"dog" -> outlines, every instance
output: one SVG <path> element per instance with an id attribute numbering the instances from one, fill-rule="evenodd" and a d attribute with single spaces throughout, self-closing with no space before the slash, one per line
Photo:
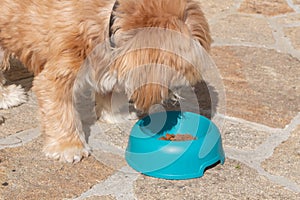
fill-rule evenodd
<path id="1" fill-rule="evenodd" d="M 80 94 L 82 89 L 87 86 L 97 92 L 98 110 L 101 118 L 108 121 L 115 121 L 110 116 L 114 108 L 112 101 L 114 94 L 124 93 L 127 99 L 135 109 L 146 114 L 153 105 L 162 104 L 170 99 L 176 99 L 181 86 L 193 85 L 202 80 L 200 67 L 202 50 L 210 51 L 211 39 L 208 23 L 197 0 L 76 0 L 54 1 L 26 0 L 0 0 L 0 46 L 3 57 L 2 71 L 8 67 L 7 60 L 13 56 L 20 60 L 34 75 L 33 85 L 32 89 L 35 93 L 38 101 L 41 125 L 41 130 L 45 138 L 44 151 L 48 157 L 62 161 L 74 163 L 79 161 L 90 154 L 90 149 L 87 144 L 81 118 L 76 105 L 79 101 L 75 94 Z M 16 86 L 5 86 L 1 82 L 0 97 L 2 102 L 10 101 L 11 98 L 17 97 L 15 101 L 6 108 L 17 105 L 25 101 L 22 89 Z M 2 98 L 6 95 L 8 99 Z"/>

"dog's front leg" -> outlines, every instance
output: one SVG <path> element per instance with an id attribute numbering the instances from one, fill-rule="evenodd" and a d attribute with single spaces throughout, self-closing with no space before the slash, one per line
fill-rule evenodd
<path id="1" fill-rule="evenodd" d="M 41 118 L 41 127 L 45 137 L 45 142 L 44 151 L 48 157 L 60 160 L 66 162 L 79 162 L 83 157 L 87 157 L 89 154 L 89 149 L 85 140 L 85 136 L 82 130 L 81 122 L 74 105 L 73 92 L 74 83 L 76 79 L 77 71 L 74 67 L 67 67 L 61 68 L 57 67 L 53 67 L 50 69 L 45 69 L 36 77 L 35 77 L 33 89 L 37 97 L 39 105 Z"/>

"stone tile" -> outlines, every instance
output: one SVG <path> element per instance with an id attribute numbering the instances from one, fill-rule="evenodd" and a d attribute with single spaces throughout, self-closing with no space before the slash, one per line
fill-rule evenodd
<path id="1" fill-rule="evenodd" d="M 1 196 L 5 199 L 54 199 L 73 198 L 79 195 L 112 174 L 114 170 L 100 163 L 92 157 L 90 157 L 77 164 L 66 164 L 47 159 L 41 151 L 42 147 L 41 137 L 40 138 L 22 147 L 10 149 L 5 149 L 0 151 L 0 190 Z"/>
<path id="2" fill-rule="evenodd" d="M 281 24 L 283 26 L 289 25 L 297 23 L 300 23 L 300 14 L 295 13 L 295 14 L 286 15 L 278 18 L 276 19 L 277 23 Z"/>
<path id="3" fill-rule="evenodd" d="M 300 5 L 300 0 L 293 0 L 293 3 L 297 5 Z"/>
<path id="4" fill-rule="evenodd" d="M 226 120 L 221 130 L 222 134 L 223 145 L 226 146 L 235 148 L 243 150 L 254 150 L 267 139 L 270 134 L 268 132 L 256 129 L 242 123 Z"/>
<path id="5" fill-rule="evenodd" d="M 31 92 L 32 91 L 28 92 L 28 101 L 25 103 L 17 107 L 12 108 L 7 110 L 0 110 L 0 116 L 4 116 L 4 121 L 5 122 L 0 125 L 0 138 L 2 138 L 16 133 L 25 130 L 35 128 L 39 126 L 38 109 L 38 108 L 35 97 Z"/>
<path id="6" fill-rule="evenodd" d="M 294 48 L 300 51 L 300 36 L 299 38 L 300 32 L 300 26 L 298 27 L 285 28 L 284 31 L 285 35 L 289 38 Z"/>
<path id="7" fill-rule="evenodd" d="M 125 166 L 126 164 L 125 158 L 108 152 L 106 152 L 99 150 L 96 149 L 95 151 L 94 149 L 92 154 L 94 158 L 95 157 L 98 161 L 112 169 L 117 170 Z"/>
<path id="8" fill-rule="evenodd" d="M 85 198 L 85 200 L 116 200 L 116 198 L 112 196 L 91 196 L 93 197 Z"/>
<path id="9" fill-rule="evenodd" d="M 135 184 L 135 194 L 139 200 L 170 199 L 184 199 L 188 200 L 193 199 L 214 199 L 212 200 L 221 199 L 263 199 L 297 199 L 298 195 L 280 186 L 274 184 L 264 177 L 259 175 L 256 171 L 234 160 L 227 159 L 224 166 L 219 165 L 212 169 L 208 170 L 202 178 L 187 180 L 182 180 L 178 181 L 158 179 L 141 175 Z"/>
<path id="10" fill-rule="evenodd" d="M 288 55 L 279 53 L 273 50 L 244 47 L 217 47 L 212 49 L 212 56 L 215 61 L 223 79 L 226 90 L 226 111 L 228 115 L 267 125 L 273 127 L 277 127 L 281 128 L 285 127 L 300 110 L 300 78 L 300 71 L 299 69 L 300 61 Z"/>
<path id="11" fill-rule="evenodd" d="M 283 176 L 295 182 L 300 186 L 300 124 L 297 129 L 293 131 L 293 132 L 287 141 L 283 143 L 275 149 L 273 156 L 264 162 L 262 164 L 263 168 L 270 173 L 274 175 Z"/>
<path id="12" fill-rule="evenodd" d="M 220 0 L 209 1 L 205 0 L 200 0 L 201 6 L 203 11 L 205 15 L 208 19 L 209 20 L 215 17 L 216 16 L 222 15 L 222 13 L 225 13 L 235 8 L 235 4 L 236 4 L 234 0 L 228 0 L 224 1 Z"/>
<path id="13" fill-rule="evenodd" d="M 92 140 L 97 141 L 104 141 L 108 144 L 123 150 L 125 150 L 127 146 L 128 139 L 130 132 L 131 129 L 135 122 L 134 120 L 127 123 L 111 124 L 105 123 L 98 121 L 97 123 L 99 126 L 101 130 L 101 133 L 93 135 Z"/>
<path id="14" fill-rule="evenodd" d="M 215 24 L 211 24 L 211 30 L 213 38 L 217 43 L 238 43 L 242 42 L 247 43 L 255 43 L 261 45 L 271 45 L 275 43 L 275 41 L 273 37 L 272 30 L 266 20 L 262 18 L 254 18 L 250 16 L 241 15 L 237 14 L 233 14 L 220 19 Z"/>
<path id="15" fill-rule="evenodd" d="M 240 9 L 238 10 L 241 12 L 255 14 L 261 14 L 265 15 L 270 16 L 278 15 L 287 13 L 294 12 L 294 10 L 288 6 L 287 2 L 284 0 L 245 0 L 241 5 Z"/>

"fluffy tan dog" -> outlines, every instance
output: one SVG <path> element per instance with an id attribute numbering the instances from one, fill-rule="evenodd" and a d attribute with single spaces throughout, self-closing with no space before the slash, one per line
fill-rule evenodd
<path id="1" fill-rule="evenodd" d="M 210 47 L 211 40 L 207 23 L 197 0 L 116 0 L 68 0 L 60 1 L 52 0 L 48 1 L 32 0 L 0 0 L 0 46 L 5 60 L 12 55 L 18 58 L 35 76 L 33 84 L 33 90 L 38 98 L 41 120 L 41 128 L 46 138 L 44 150 L 47 156 L 67 162 L 78 162 L 84 157 L 89 155 L 89 149 L 84 136 L 81 119 L 75 105 L 77 100 L 75 93 L 79 93 L 83 85 L 89 84 L 99 93 L 98 97 L 101 117 L 106 120 L 111 111 L 111 99 L 114 91 L 123 92 L 136 109 L 146 113 L 152 105 L 161 103 L 170 98 L 176 97 L 178 88 L 187 85 L 193 85 L 201 80 L 200 67 L 201 46 L 208 51 Z M 2 89 L 6 88 L 1 84 Z"/>

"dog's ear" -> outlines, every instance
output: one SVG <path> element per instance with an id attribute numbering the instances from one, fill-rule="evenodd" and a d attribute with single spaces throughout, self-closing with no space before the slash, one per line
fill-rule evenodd
<path id="1" fill-rule="evenodd" d="M 206 51 L 210 51 L 210 48 L 212 40 L 210 34 L 209 26 L 207 21 L 202 10 L 201 9 L 200 4 L 198 1 L 192 0 L 187 0 L 187 2 L 185 10 L 185 20 L 184 18 L 185 23 L 191 32 L 192 36 L 199 41 L 202 46 Z"/>

